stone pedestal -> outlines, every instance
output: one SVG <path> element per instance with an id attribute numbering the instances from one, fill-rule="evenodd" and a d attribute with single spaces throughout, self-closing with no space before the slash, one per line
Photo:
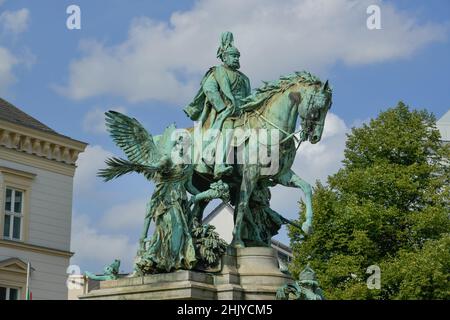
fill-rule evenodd
<path id="1" fill-rule="evenodd" d="M 229 248 L 227 253 L 222 257 L 222 270 L 217 273 L 207 273 L 192 271 L 179 271 L 171 273 L 151 275 L 142 277 L 126 278 L 100 282 L 98 289 L 91 290 L 86 294 L 79 296 L 79 299 L 131 299 L 135 300 L 146 299 L 183 299 L 232 300 L 261 299 L 268 300 L 275 299 L 276 291 L 282 285 L 293 282 L 292 278 L 279 270 L 278 262 L 275 250 L 271 248 L 255 247 L 237 249 Z"/>

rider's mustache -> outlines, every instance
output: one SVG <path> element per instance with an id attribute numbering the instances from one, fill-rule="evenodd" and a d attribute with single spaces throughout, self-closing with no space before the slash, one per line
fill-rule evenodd
<path id="1" fill-rule="evenodd" d="M 229 66 L 235 69 L 239 69 L 240 67 L 240 62 L 238 61 L 234 61 L 230 63 Z"/>

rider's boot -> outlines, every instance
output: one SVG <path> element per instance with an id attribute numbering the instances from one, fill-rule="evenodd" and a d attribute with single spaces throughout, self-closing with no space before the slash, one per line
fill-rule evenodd
<path id="1" fill-rule="evenodd" d="M 232 136 L 229 132 L 225 132 L 225 135 L 222 135 L 222 140 L 223 144 L 219 143 L 217 144 L 217 148 L 222 147 L 221 151 L 216 153 L 216 163 L 214 167 L 214 178 L 217 179 L 221 178 L 223 176 L 230 175 L 233 170 L 233 166 L 227 165 L 228 161 L 229 148 L 230 148 Z"/>

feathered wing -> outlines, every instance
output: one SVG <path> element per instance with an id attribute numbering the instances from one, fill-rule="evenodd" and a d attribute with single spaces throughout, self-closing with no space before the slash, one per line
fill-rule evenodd
<path id="1" fill-rule="evenodd" d="M 98 176 L 108 181 L 128 173 L 135 172 L 144 174 L 147 179 L 151 180 L 158 169 L 156 165 L 162 157 L 161 153 L 155 143 L 151 134 L 147 132 L 137 120 L 115 111 L 109 111 L 105 113 L 106 117 L 106 125 L 114 142 L 124 151 L 127 156 L 128 160 L 113 157 L 106 160 L 107 168 L 102 169 L 98 172 Z"/>
<path id="2" fill-rule="evenodd" d="M 112 157 L 114 158 L 109 158 L 105 161 L 108 167 L 104 169 L 99 170 L 97 175 L 102 178 L 106 181 L 108 181 L 126 174 L 134 172 L 143 174 L 147 179 L 151 180 L 158 168 L 154 166 L 150 165 L 145 165 L 134 163 L 124 159 L 118 158 Z"/>
<path id="3" fill-rule="evenodd" d="M 135 119 L 115 111 L 109 111 L 105 113 L 106 117 L 106 126 L 114 142 L 124 151 L 127 156 L 128 160 L 132 163 L 144 165 L 156 164 L 160 159 L 161 155 L 155 143 L 151 134 L 147 132 L 143 126 Z"/>

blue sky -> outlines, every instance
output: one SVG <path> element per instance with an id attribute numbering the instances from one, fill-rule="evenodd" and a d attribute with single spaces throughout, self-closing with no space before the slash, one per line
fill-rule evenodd
<path id="1" fill-rule="evenodd" d="M 94 174 L 106 156 L 122 154 L 113 144 L 102 127 L 102 113 L 113 107 L 139 119 L 150 132 L 159 133 L 168 124 L 175 121 L 179 127 L 192 125 L 181 110 L 194 95 L 202 75 L 211 65 L 218 63 L 214 56 L 221 31 L 234 31 L 236 45 L 241 51 L 241 70 L 249 76 L 253 87 L 258 87 L 261 80 L 272 80 L 284 73 L 305 69 L 329 80 L 334 89 L 332 113 L 327 120 L 326 134 L 320 144 L 302 146 L 295 167 L 299 175 L 312 182 L 336 171 L 339 167 L 346 135 L 351 126 L 358 125 L 401 100 L 415 108 L 426 108 L 439 117 L 450 108 L 450 2 L 443 0 L 418 1 L 414 0 L 380 1 L 335 0 L 331 1 L 290 0 L 281 2 L 266 0 L 232 1 L 208 1 L 80 0 L 76 1 L 46 0 L 35 1 L 3 0 L 0 4 L 0 95 L 60 133 L 90 143 L 87 152 L 81 157 L 75 183 L 72 248 L 77 253 L 72 260 L 84 270 L 98 271 L 116 257 L 124 259 L 123 269 L 128 272 L 143 216 L 143 205 L 154 187 L 141 177 L 132 175 L 104 185 Z M 274 189 L 274 207 L 288 217 L 296 217 L 296 203 L 302 193 L 287 193 L 287 189 Z M 366 26 L 366 7 L 375 3 L 381 7 L 381 30 L 368 30 Z M 67 30 L 66 25 L 66 9 L 71 3 L 81 7 L 81 30 Z M 284 230 L 277 239 L 288 242 Z M 11 23 L 4 15 L 16 17 Z"/>

